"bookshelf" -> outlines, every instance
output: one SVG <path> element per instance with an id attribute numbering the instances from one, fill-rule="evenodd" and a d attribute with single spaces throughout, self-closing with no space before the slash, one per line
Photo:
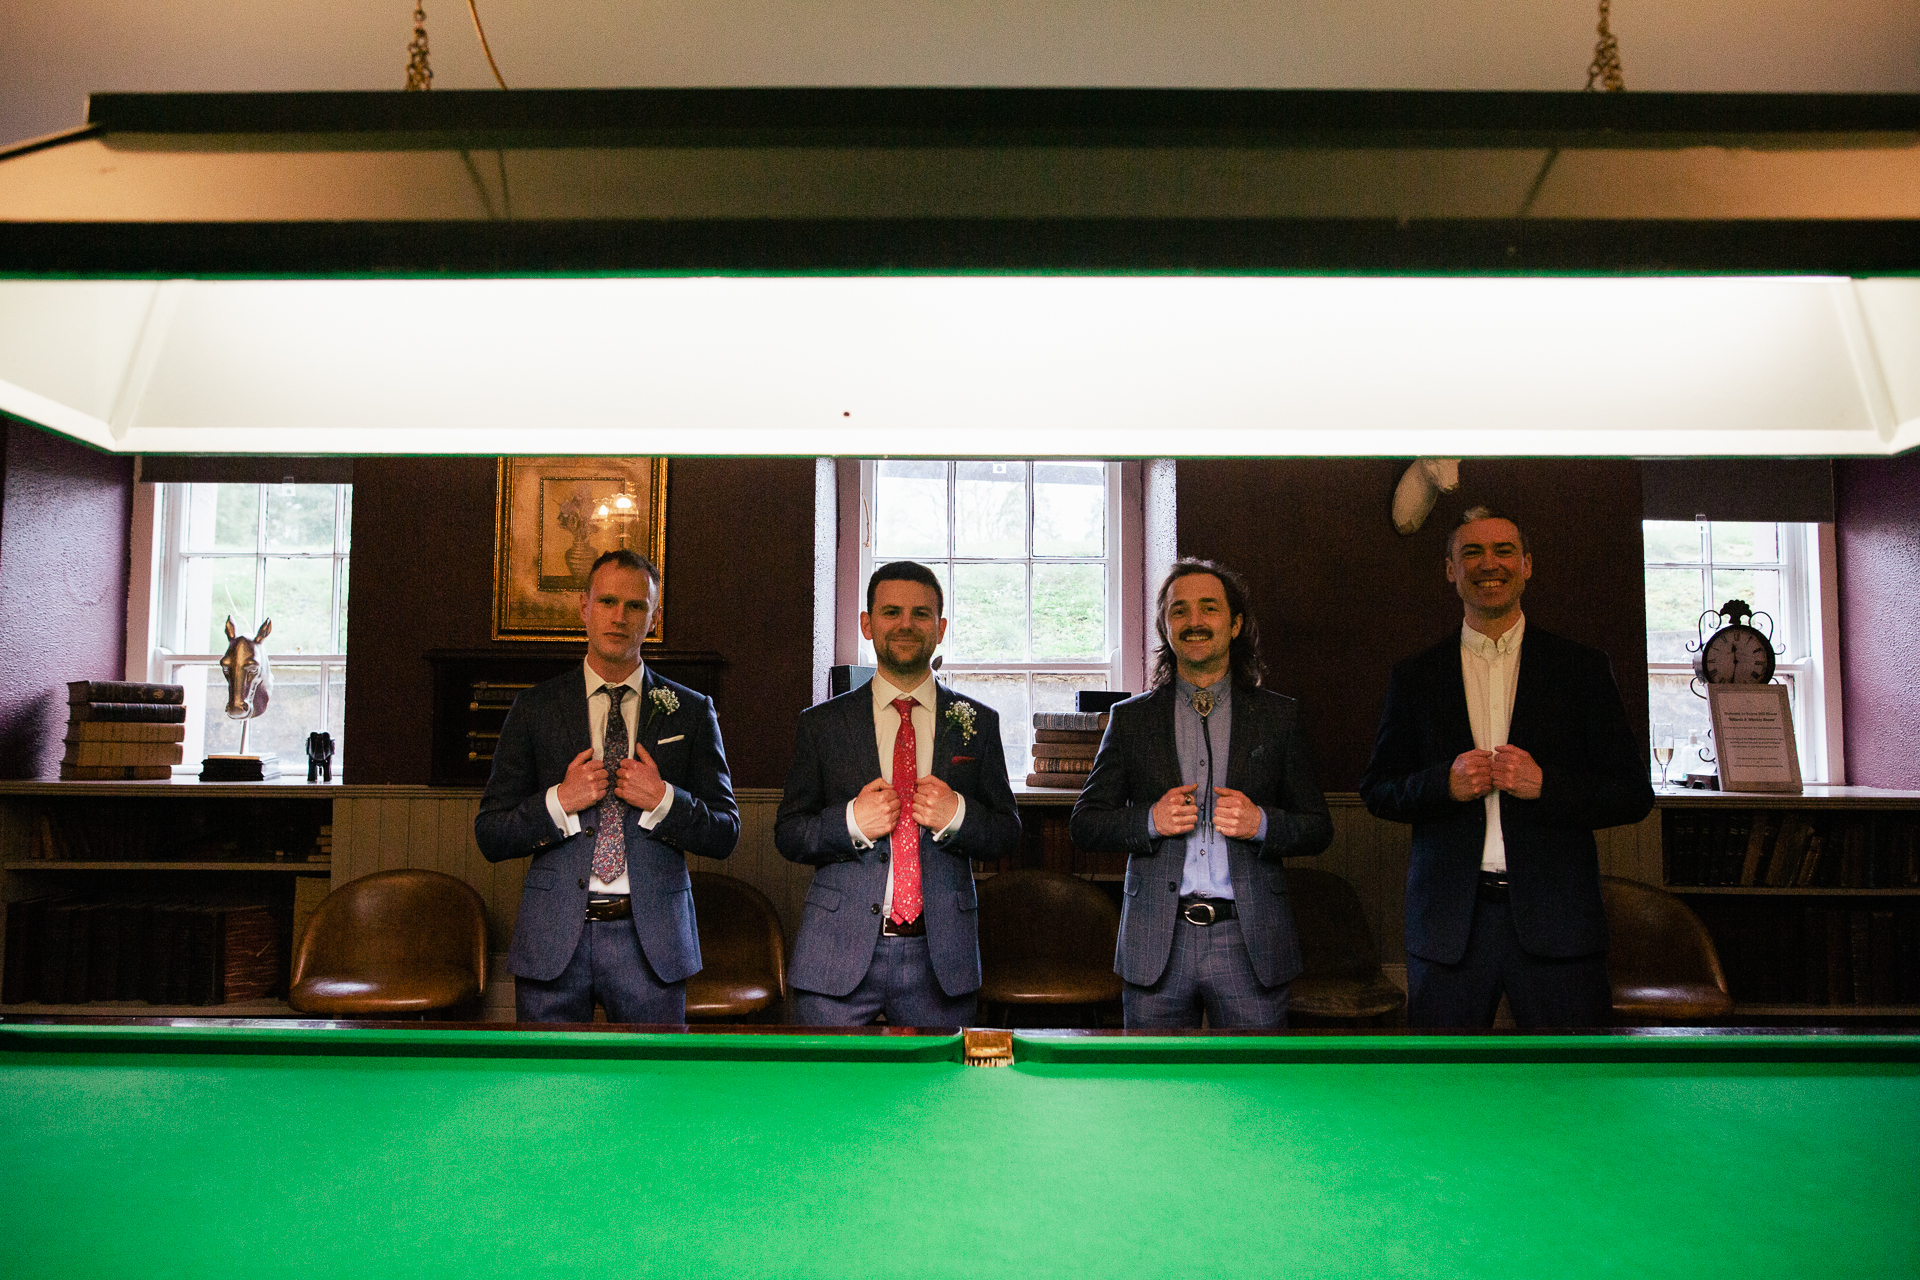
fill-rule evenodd
<path id="1" fill-rule="evenodd" d="M 297 909 L 324 896 L 330 883 L 332 802 L 340 787 L 285 779 L 260 783 L 208 784 L 186 777 L 164 782 L 0 782 L 0 944 L 0 1012 L 160 1015 L 282 1016 Z"/>
<path id="2" fill-rule="evenodd" d="M 1735 1001 L 1734 1017 L 1745 1020 L 1846 1022 L 1920 1019 L 1920 792 L 1810 785 L 1802 796 L 1664 790 L 1660 794 L 1663 884 L 1688 901 L 1715 939 Z"/>

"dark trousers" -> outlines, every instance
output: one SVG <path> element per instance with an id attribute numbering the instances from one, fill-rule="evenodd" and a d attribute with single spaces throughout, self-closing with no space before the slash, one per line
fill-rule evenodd
<path id="1" fill-rule="evenodd" d="M 1574 958 L 1545 958 L 1527 954 L 1520 945 L 1507 902 L 1476 901 L 1467 950 L 1458 964 L 1440 964 L 1408 953 L 1409 1002 L 1407 1012 L 1409 1027 L 1427 1029 L 1483 1029 L 1493 1026 L 1501 997 L 1504 993 L 1516 1023 L 1522 1029 L 1600 1027 L 1611 1025 L 1611 994 L 1604 953 Z"/>
<path id="2" fill-rule="evenodd" d="M 586 922 L 571 961 L 559 976 L 548 981 L 516 977 L 516 1018 L 521 1023 L 587 1023 L 592 1021 L 595 996 L 605 1006 L 610 1023 L 678 1025 L 685 1023 L 685 982 L 662 983 L 644 957 L 630 919 Z"/>
<path id="3" fill-rule="evenodd" d="M 793 1023 L 804 1026 L 865 1026 L 883 1013 L 889 1027 L 962 1027 L 972 1025 L 977 1015 L 977 991 L 957 996 L 945 995 L 931 966 L 926 937 L 882 937 L 878 939 L 871 964 L 860 984 L 843 998 L 795 988 L 792 992 Z"/>
<path id="4" fill-rule="evenodd" d="M 1145 987 L 1129 983 L 1123 987 L 1123 1025 L 1128 1029 L 1200 1028 L 1203 1011 L 1210 1028 L 1285 1028 L 1288 1003 L 1288 983 L 1268 988 L 1259 982 L 1248 957 L 1238 918 L 1203 926 L 1176 918 L 1167 967 L 1155 984 Z"/>

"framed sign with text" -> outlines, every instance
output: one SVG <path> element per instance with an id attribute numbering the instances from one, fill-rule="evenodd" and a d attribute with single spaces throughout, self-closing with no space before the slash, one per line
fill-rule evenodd
<path id="1" fill-rule="evenodd" d="M 568 640 L 584 638 L 580 601 L 592 563 L 600 554 L 624 546 L 648 557 L 662 573 L 660 598 L 646 642 L 659 645 L 664 639 L 665 557 L 664 541 L 667 476 L 666 458 L 521 457 L 500 459 L 497 493 L 493 638 L 501 640 Z"/>
<path id="2" fill-rule="evenodd" d="M 1722 791 L 1765 792 L 1799 794 L 1803 789 L 1788 688 L 1779 684 L 1711 684 L 1706 685 Z"/>

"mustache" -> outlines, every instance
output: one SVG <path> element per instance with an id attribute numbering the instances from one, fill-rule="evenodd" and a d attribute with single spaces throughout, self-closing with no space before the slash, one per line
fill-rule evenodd
<path id="1" fill-rule="evenodd" d="M 1181 631 L 1178 636 L 1179 640 L 1211 639 L 1214 633 L 1210 628 L 1188 628 Z"/>

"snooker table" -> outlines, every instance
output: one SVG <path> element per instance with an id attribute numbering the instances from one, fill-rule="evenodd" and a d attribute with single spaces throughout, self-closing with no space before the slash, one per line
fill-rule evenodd
<path id="1" fill-rule="evenodd" d="M 967 1066 L 957 1032 L 618 1029 L 114 1019 L 0 1019 L 0 1276 L 740 1277 L 1073 1276 L 1911 1277 L 1920 1273 L 1920 1037 L 1682 1032 L 1553 1036 L 1359 1034 L 1181 1035 L 1018 1033 L 1011 1067 Z"/>

